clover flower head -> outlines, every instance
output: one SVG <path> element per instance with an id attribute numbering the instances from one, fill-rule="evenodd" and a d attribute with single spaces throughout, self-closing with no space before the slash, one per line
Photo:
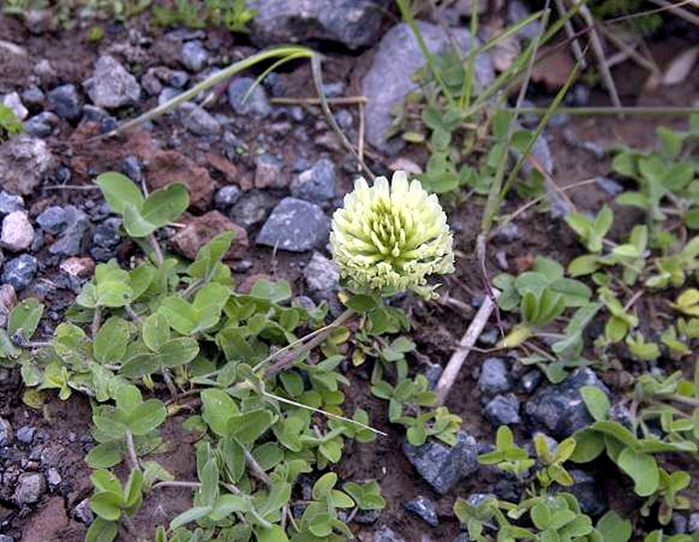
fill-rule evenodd
<path id="1" fill-rule="evenodd" d="M 386 177 L 378 177 L 371 188 L 363 178 L 356 179 L 353 191 L 344 197 L 344 207 L 334 213 L 330 238 L 331 249 L 341 275 L 352 290 L 389 295 L 409 289 L 424 297 L 437 297 L 435 290 L 438 286 L 428 286 L 426 276 L 454 272 L 453 239 L 447 221 L 436 195 L 429 195 L 417 179 L 409 183 L 405 172 L 396 171 L 393 176 L 390 185 Z"/>

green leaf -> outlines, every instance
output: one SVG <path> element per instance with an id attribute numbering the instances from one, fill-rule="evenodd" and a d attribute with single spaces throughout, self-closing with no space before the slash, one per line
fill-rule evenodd
<path id="1" fill-rule="evenodd" d="M 174 530 L 191 522 L 196 521 L 205 517 L 213 510 L 213 506 L 196 506 L 180 514 L 170 522 L 170 529 Z"/>
<path id="2" fill-rule="evenodd" d="M 85 542 L 111 542 L 116 538 L 118 531 L 117 523 L 113 521 L 109 521 L 97 516 L 91 524 L 86 534 Z"/>
<path id="3" fill-rule="evenodd" d="M 189 275 L 193 278 L 206 281 L 210 279 L 215 271 L 216 265 L 230 249 L 232 243 L 236 236 L 236 231 L 226 231 L 217 235 L 207 244 L 198 251 L 196 258 L 188 270 Z"/>
<path id="4" fill-rule="evenodd" d="M 620 468 L 634 480 L 635 486 L 635 491 L 639 496 L 644 497 L 652 495 L 657 489 L 659 485 L 659 471 L 655 459 L 652 455 L 644 453 L 640 453 L 631 448 L 624 448 L 618 456 L 617 462 Z"/>
<path id="5" fill-rule="evenodd" d="M 319 478 L 314 485 L 312 489 L 312 496 L 314 500 L 321 500 L 325 498 L 336 485 L 338 478 L 337 474 L 333 472 L 328 472 Z"/>
<path id="6" fill-rule="evenodd" d="M 360 294 L 355 294 L 350 297 L 345 303 L 347 307 L 352 309 L 358 312 L 365 312 L 376 307 L 378 303 L 376 299 L 373 296 Z"/>
<path id="7" fill-rule="evenodd" d="M 13 308 L 8 319 L 7 330 L 9 337 L 14 337 L 17 333 L 21 333 L 21 337 L 26 341 L 30 340 L 34 333 L 43 314 L 44 306 L 36 298 L 30 298 L 22 301 Z"/>
<path id="8" fill-rule="evenodd" d="M 108 172 L 98 176 L 95 182 L 99 186 L 106 201 L 110 208 L 116 213 L 123 215 L 127 206 L 140 210 L 144 201 L 143 195 L 134 182 L 124 175 L 113 172 Z"/>
<path id="9" fill-rule="evenodd" d="M 128 426 L 131 432 L 137 436 L 147 434 L 164 422 L 167 417 L 167 410 L 162 402 L 157 399 L 151 399 L 134 408 L 129 415 Z"/>
<path id="10" fill-rule="evenodd" d="M 144 219 L 139 209 L 138 209 L 130 205 L 125 207 L 123 215 L 123 226 L 128 235 L 133 238 L 143 238 L 153 233 L 158 228 L 153 224 Z"/>
<path id="11" fill-rule="evenodd" d="M 139 378 L 153 373 L 161 369 L 160 360 L 158 354 L 146 353 L 140 353 L 132 357 L 123 365 L 119 371 L 119 375 L 126 378 Z"/>
<path id="12" fill-rule="evenodd" d="M 114 521 L 118 520 L 121 514 L 120 505 L 121 507 L 121 499 L 119 495 L 111 492 L 101 492 L 93 496 L 89 501 L 90 507 L 95 514 L 101 518 L 108 521 Z"/>
<path id="13" fill-rule="evenodd" d="M 122 361 L 126 353 L 129 336 L 129 325 L 124 319 L 115 316 L 108 319 L 99 330 L 95 339 L 93 346 L 93 354 L 96 360 L 102 363 L 112 363 Z"/>
<path id="14" fill-rule="evenodd" d="M 161 367 L 172 368 L 180 366 L 193 360 L 199 354 L 199 345 L 197 341 L 188 337 L 183 337 L 170 340 L 164 343 L 158 355 Z"/>
<path id="15" fill-rule="evenodd" d="M 147 347 L 153 352 L 159 352 L 163 346 L 170 338 L 170 328 L 167 319 L 160 313 L 154 313 L 148 317 L 143 321 L 142 334 L 143 341 Z"/>
<path id="16" fill-rule="evenodd" d="M 271 427 L 275 420 L 273 415 L 269 410 L 263 409 L 259 409 L 231 416 L 228 421 L 228 432 L 245 444 L 252 443 Z"/>
<path id="17" fill-rule="evenodd" d="M 231 494 L 226 494 L 220 496 L 215 503 L 209 517 L 213 521 L 220 521 L 234 513 L 239 512 L 245 512 L 250 509 L 250 505 L 245 496 L 240 494 L 233 495 Z"/>
<path id="18" fill-rule="evenodd" d="M 632 532 L 631 520 L 621 518 L 614 510 L 609 510 L 598 522 L 596 527 L 602 535 L 604 541 L 615 542 L 626 542 L 631 538 Z"/>
<path id="19" fill-rule="evenodd" d="M 153 192 L 148 196 L 143 204 L 141 211 L 141 215 L 144 220 L 153 225 L 156 229 L 164 226 L 180 217 L 189 205 L 189 196 L 187 190 L 183 184 L 178 183 L 174 183 L 166 186 Z"/>
<path id="20" fill-rule="evenodd" d="M 233 428 L 229 425 L 230 418 L 238 412 L 238 407 L 230 395 L 222 390 L 214 388 L 210 388 L 201 391 L 202 409 L 202 417 L 212 431 L 219 436 L 228 436 Z"/>
<path id="21" fill-rule="evenodd" d="M 267 529 L 258 525 L 255 529 L 255 533 L 257 542 L 288 542 L 289 540 L 283 528 L 279 525 L 273 525 L 271 528 Z"/>
<path id="22" fill-rule="evenodd" d="M 256 281 L 250 291 L 250 295 L 255 298 L 277 303 L 290 299 L 292 295 L 291 288 L 287 280 L 282 280 L 274 282 L 267 279 L 261 278 Z"/>
<path id="23" fill-rule="evenodd" d="M 605 440 L 603 435 L 591 429 L 584 429 L 575 433 L 574 438 L 576 442 L 576 447 L 570 459 L 574 462 L 579 463 L 587 463 L 597 458 L 605 450 Z"/>
<path id="24" fill-rule="evenodd" d="M 90 450 L 84 459 L 90 468 L 95 469 L 103 469 L 110 468 L 121 462 L 123 455 L 123 451 L 120 443 L 114 442 L 107 442 L 99 444 Z"/>
<path id="25" fill-rule="evenodd" d="M 588 410 L 595 421 L 601 421 L 606 420 L 610 407 L 610 403 L 606 393 L 596 386 L 585 386 L 580 389 L 580 392 L 586 405 Z"/>

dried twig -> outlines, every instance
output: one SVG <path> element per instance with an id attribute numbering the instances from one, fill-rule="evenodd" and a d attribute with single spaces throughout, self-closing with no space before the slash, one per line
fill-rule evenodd
<path id="1" fill-rule="evenodd" d="M 271 98 L 270 101 L 272 104 L 283 105 L 321 105 L 321 99 L 313 97 L 280 97 L 276 98 Z M 347 97 L 326 98 L 327 103 L 333 105 L 347 105 L 366 104 L 368 99 L 364 96 L 351 96 Z"/>
<path id="2" fill-rule="evenodd" d="M 500 292 L 493 289 L 490 294 L 485 296 L 483 303 L 479 309 L 464 335 L 459 343 L 459 348 L 453 353 L 436 386 L 437 404 L 442 405 L 455 382 L 462 367 L 468 355 L 473 348 L 478 338 L 481 334 L 486 324 L 495 308 Z"/>

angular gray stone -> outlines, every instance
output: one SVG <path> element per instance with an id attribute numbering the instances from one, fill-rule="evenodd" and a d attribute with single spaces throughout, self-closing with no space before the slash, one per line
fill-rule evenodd
<path id="1" fill-rule="evenodd" d="M 181 54 L 183 64 L 189 69 L 194 72 L 200 72 L 207 64 L 209 55 L 207 51 L 203 46 L 199 40 L 187 41 L 183 46 Z"/>
<path id="2" fill-rule="evenodd" d="M 378 46 L 371 66 L 362 81 L 362 93 L 368 100 L 365 108 L 366 118 L 366 140 L 378 150 L 394 154 L 403 147 L 404 143 L 399 137 L 386 141 L 386 133 L 392 122 L 391 108 L 395 105 L 401 103 L 405 96 L 419 87 L 413 79 L 414 72 L 425 65 L 426 61 L 415 37 L 406 23 L 402 23 L 395 26 L 385 33 Z M 440 26 L 420 21 L 416 21 L 428 50 L 433 54 L 442 54 L 450 48 L 450 40 Z M 494 70 L 489 56 L 481 54 L 476 57 L 475 68 L 475 78 L 482 87 L 494 79 Z M 470 51 L 471 39 L 470 33 L 463 29 L 452 29 L 452 33 L 463 51 Z"/>
<path id="3" fill-rule="evenodd" d="M 533 430 L 540 430 L 558 439 L 564 439 L 593 421 L 583 401 L 580 390 L 583 386 L 596 386 L 609 396 L 608 389 L 591 369 L 584 367 L 578 369 L 563 382 L 559 384 L 546 386 L 539 389 L 525 404 L 525 413 Z"/>
<path id="4" fill-rule="evenodd" d="M 26 119 L 29 113 L 27 109 L 22 102 L 21 98 L 17 92 L 13 92 L 4 96 L 1 103 L 12 111 L 17 120 L 22 121 Z"/>
<path id="5" fill-rule="evenodd" d="M 256 167 L 254 181 L 255 188 L 283 188 L 287 186 L 288 182 L 283 174 L 283 161 L 272 154 L 261 154 L 256 157 Z"/>
<path id="6" fill-rule="evenodd" d="M 43 92 L 39 87 L 33 85 L 28 88 L 22 92 L 21 96 L 23 103 L 29 106 L 30 108 L 43 106 L 45 100 L 45 96 Z"/>
<path id="7" fill-rule="evenodd" d="M 20 211 L 24 209 L 24 202 L 22 197 L 17 195 L 12 194 L 2 191 L 0 194 L 0 214 L 3 215 L 9 214 L 16 211 Z"/>
<path id="8" fill-rule="evenodd" d="M 516 396 L 511 394 L 507 395 L 496 395 L 486 406 L 483 413 L 493 426 L 518 424 L 521 420 L 519 414 L 520 403 Z"/>
<path id="9" fill-rule="evenodd" d="M 4 267 L 2 275 L 2 281 L 11 285 L 18 291 L 23 289 L 30 285 L 38 269 L 38 264 L 36 258 L 27 254 L 23 254 L 18 257 L 11 260 L 7 261 Z"/>
<path id="10" fill-rule="evenodd" d="M 27 195 L 31 194 L 54 167 L 56 161 L 44 140 L 25 135 L 20 135 L 12 138 L 0 147 L 0 184 L 2 189 L 14 194 Z"/>
<path id="11" fill-rule="evenodd" d="M 38 502 L 41 497 L 46 491 L 46 482 L 43 475 L 39 473 L 23 473 L 19 478 L 12 499 L 18 506 L 22 506 Z"/>
<path id="12" fill-rule="evenodd" d="M 278 43 L 321 41 L 337 41 L 352 49 L 373 45 L 379 37 L 382 22 L 390 5 L 390 0 L 248 0 L 247 5 L 257 12 L 251 22 L 252 30 L 249 37 L 260 46 Z"/>
<path id="13" fill-rule="evenodd" d="M 391 529 L 387 526 L 382 526 L 374 533 L 373 542 L 405 542 L 405 540 Z"/>
<path id="14" fill-rule="evenodd" d="M 51 206 L 45 210 L 36 218 L 36 222 L 38 223 L 42 230 L 52 235 L 56 235 L 64 231 L 68 224 L 68 219 L 66 211 L 62 207 L 56 206 Z"/>
<path id="15" fill-rule="evenodd" d="M 266 117 L 271 113 L 271 107 L 264 89 L 260 84 L 256 85 L 254 90 L 248 95 L 250 87 L 255 83 L 255 79 L 248 77 L 241 77 L 232 79 L 229 85 L 228 90 L 229 103 L 235 112 L 241 115 L 246 115 L 250 114 L 255 116 Z"/>
<path id="16" fill-rule="evenodd" d="M 478 454 L 478 445 L 473 437 L 462 431 L 458 431 L 456 445 L 452 447 L 432 439 L 420 447 L 413 446 L 406 442 L 403 447 L 403 451 L 421 476 L 440 494 L 446 494 L 461 480 L 477 471 L 479 467 Z"/>
<path id="17" fill-rule="evenodd" d="M 47 137 L 52 134 L 59 121 L 59 119 L 57 115 L 49 111 L 44 111 L 28 119 L 24 124 L 24 129 L 29 135 L 41 138 Z"/>
<path id="18" fill-rule="evenodd" d="M 233 206 L 229 215 L 232 221 L 240 225 L 246 229 L 248 229 L 264 221 L 275 204 L 275 200 L 267 192 L 258 190 L 250 190 L 242 195 L 239 200 Z"/>
<path id="19" fill-rule="evenodd" d="M 14 436 L 12 427 L 9 421 L 1 417 L 0 418 L 0 447 L 7 446 L 13 442 Z"/>
<path id="20" fill-rule="evenodd" d="M 57 114 L 58 116 L 68 120 L 76 120 L 80 115 L 80 99 L 76 87 L 71 84 L 66 84 L 55 88 L 48 93 L 48 99 L 47 108 Z"/>
<path id="21" fill-rule="evenodd" d="M 404 508 L 408 511 L 418 516 L 431 526 L 435 527 L 439 525 L 436 509 L 434 503 L 430 500 L 422 496 L 418 496 L 417 498 L 404 503 Z"/>
<path id="22" fill-rule="evenodd" d="M 321 208 L 314 204 L 288 196 L 276 206 L 262 228 L 256 239 L 257 245 L 263 245 L 293 252 L 303 252 L 324 245 L 328 240 L 330 229 L 330 221 Z"/>
<path id="23" fill-rule="evenodd" d="M 692 513 L 689 518 L 688 525 L 688 532 L 691 533 L 699 532 L 699 513 Z"/>
<path id="24" fill-rule="evenodd" d="M 339 289 L 339 271 L 335 263 L 318 252 L 314 252 L 311 259 L 304 270 L 304 279 L 310 293 L 313 297 L 319 297 L 323 299 L 333 298 Z"/>
<path id="25" fill-rule="evenodd" d="M 481 370 L 479 380 L 479 387 L 484 394 L 492 395 L 497 393 L 510 391 L 511 384 L 508 367 L 504 360 L 500 358 L 489 358 L 484 361 Z"/>
<path id="26" fill-rule="evenodd" d="M 86 498 L 81 501 L 75 507 L 73 511 L 73 516 L 79 521 L 84 524 L 89 525 L 94 521 L 94 515 L 89 505 L 89 499 Z"/>
<path id="27" fill-rule="evenodd" d="M 214 198 L 215 208 L 223 212 L 227 211 L 240 199 L 243 194 L 242 190 L 238 186 L 232 185 L 227 185 L 218 190 Z"/>
<path id="28" fill-rule="evenodd" d="M 96 106 L 108 109 L 114 109 L 137 103 L 141 96 L 141 88 L 135 77 L 131 74 L 114 58 L 110 56 L 102 56 L 96 61 L 94 75 L 83 83 L 84 87 L 89 97 Z"/>
<path id="29" fill-rule="evenodd" d="M 33 440 L 36 429 L 31 426 L 24 426 L 17 430 L 16 434 L 17 440 L 25 444 L 30 444 Z"/>
<path id="30" fill-rule="evenodd" d="M 90 225 L 89 217 L 81 210 L 71 205 L 64 206 L 67 225 L 65 229 L 57 241 L 52 244 L 49 248 L 49 253 L 63 256 L 74 256 L 79 255 L 82 251 L 84 241 Z"/>
<path id="31" fill-rule="evenodd" d="M 299 174 L 292 182 L 290 187 L 291 193 L 294 197 L 318 203 L 322 203 L 336 196 L 336 180 L 335 167 L 333 162 L 326 158 L 321 158 L 310 168 Z"/>
<path id="32" fill-rule="evenodd" d="M 185 102 L 179 106 L 178 110 L 183 124 L 190 132 L 199 135 L 211 135 L 218 134 L 221 130 L 221 124 L 207 111 L 200 106 L 190 102 Z"/>
<path id="33" fill-rule="evenodd" d="M 34 238 L 34 229 L 31 224 L 25 211 L 15 211 L 3 217 L 2 226 L 2 231 L 0 235 L 0 246 L 13 252 L 17 252 L 25 250 L 31 245 Z"/>

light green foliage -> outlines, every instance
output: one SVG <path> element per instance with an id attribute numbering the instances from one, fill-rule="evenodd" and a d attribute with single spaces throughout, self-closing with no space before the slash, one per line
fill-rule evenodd
<path id="1" fill-rule="evenodd" d="M 22 123 L 16 117 L 13 111 L 8 107 L 0 103 L 0 142 L 7 140 L 10 136 L 15 135 L 21 132 L 23 128 Z"/>
<path id="2" fill-rule="evenodd" d="M 90 500 L 90 507 L 97 517 L 88 530 L 86 540 L 92 542 L 102 541 L 110 542 L 116 538 L 117 532 L 117 521 L 124 515 L 131 516 L 138 510 L 142 503 L 143 497 L 143 476 L 140 470 L 133 468 L 124 487 L 117 477 L 109 471 L 103 470 L 98 470 L 90 477 L 96 491 Z"/>
<path id="3" fill-rule="evenodd" d="M 162 26 L 171 26 L 182 25 L 198 29 L 210 26 L 223 26 L 232 32 L 247 32 L 246 24 L 251 21 L 255 14 L 255 10 L 249 9 L 246 4 L 246 0 L 204 0 L 204 2 L 195 2 L 191 0 L 175 0 L 173 8 L 155 4 L 152 11 L 155 23 Z"/>

